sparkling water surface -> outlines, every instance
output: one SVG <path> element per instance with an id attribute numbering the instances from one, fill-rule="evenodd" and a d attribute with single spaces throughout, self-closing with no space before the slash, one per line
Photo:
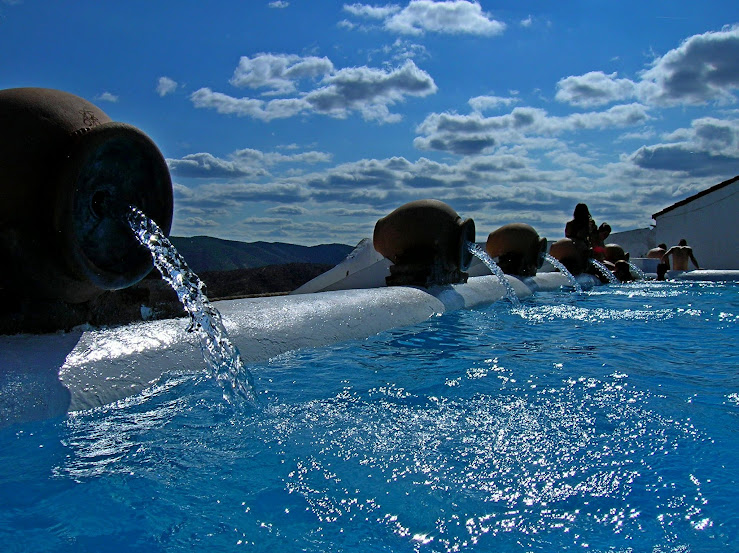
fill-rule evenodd
<path id="1" fill-rule="evenodd" d="M 739 381 L 737 355 L 739 288 L 736 283 L 641 283 L 598 287 L 582 294 L 538 293 L 515 308 L 503 301 L 479 310 L 446 313 L 423 324 L 332 347 L 289 353 L 250 367 L 260 399 L 256 406 L 236 407 L 224 401 L 218 383 L 204 376 L 166 376 L 146 392 L 113 405 L 44 422 L 16 426 L 0 431 L 0 541 L 3 551 L 147 551 L 296 551 L 423 552 L 480 551 L 727 552 L 739 544 Z"/>

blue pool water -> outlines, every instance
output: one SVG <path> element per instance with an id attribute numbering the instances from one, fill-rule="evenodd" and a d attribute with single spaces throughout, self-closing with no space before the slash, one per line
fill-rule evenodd
<path id="1" fill-rule="evenodd" d="M 539 293 L 514 310 L 504 301 L 479 310 L 451 312 L 420 325 L 325 349 L 294 352 L 250 367 L 260 399 L 258 407 L 236 409 L 224 402 L 220 386 L 208 377 L 172 376 L 137 396 L 102 409 L 0 430 L 0 550 L 7 552 L 354 551 L 363 552 L 489 551 L 734 552 L 739 542 L 739 360 L 735 346 L 739 332 L 739 286 L 735 283 L 649 283 L 599 287 L 583 294 Z"/>

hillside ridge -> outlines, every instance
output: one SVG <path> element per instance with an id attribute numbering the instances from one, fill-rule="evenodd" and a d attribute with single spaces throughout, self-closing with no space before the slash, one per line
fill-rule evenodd
<path id="1" fill-rule="evenodd" d="M 336 243 L 305 246 L 287 243 L 258 241 L 254 242 L 242 242 L 205 236 L 183 237 L 171 236 L 170 240 L 178 251 L 185 259 L 192 270 L 197 273 L 205 271 L 227 271 L 241 269 L 248 269 L 292 263 L 308 263 L 326 265 L 335 265 L 344 259 L 355 247 Z"/>

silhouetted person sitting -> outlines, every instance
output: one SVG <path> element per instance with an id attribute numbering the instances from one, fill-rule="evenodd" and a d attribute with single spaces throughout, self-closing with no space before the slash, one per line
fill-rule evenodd
<path id="1" fill-rule="evenodd" d="M 585 245 L 589 248 L 591 247 L 591 237 L 597 234 L 597 228 L 589 212 L 587 205 L 583 203 L 578 203 L 575 208 L 573 214 L 573 219 L 567 222 L 565 229 L 565 236 L 577 243 L 579 242 Z"/>
<path id="2" fill-rule="evenodd" d="M 603 261 L 607 256 L 607 250 L 605 245 L 605 241 L 610 235 L 612 229 L 609 224 L 604 222 L 598 228 L 595 237 L 593 237 L 592 250 L 592 256 L 596 259 Z"/>
<path id="3" fill-rule="evenodd" d="M 573 213 L 573 219 L 566 223 L 565 236 L 571 240 L 575 247 L 581 260 L 581 265 L 587 267 L 591 258 L 601 261 L 605 259 L 605 251 L 604 241 L 610 233 L 611 229 L 607 222 L 598 227 L 591 216 L 587 205 L 583 203 L 577 203 Z M 607 278 L 596 269 L 591 267 L 585 271 L 590 272 L 602 280 Z"/>
<path id="4" fill-rule="evenodd" d="M 693 254 L 692 248 L 687 245 L 686 239 L 680 239 L 678 246 L 674 246 L 667 250 L 662 259 L 663 262 L 669 262 L 669 256 L 672 255 L 672 266 L 674 270 L 687 271 L 689 266 L 687 261 L 691 260 L 696 269 L 700 269 L 699 265 Z"/>

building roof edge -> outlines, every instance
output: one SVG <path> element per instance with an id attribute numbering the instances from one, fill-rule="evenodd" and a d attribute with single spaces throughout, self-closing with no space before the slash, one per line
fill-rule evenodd
<path id="1" fill-rule="evenodd" d="M 709 188 L 677 202 L 652 215 L 653 220 L 654 219 L 676 208 L 689 203 L 699 198 L 722 188 L 739 180 L 739 174 L 737 176 L 717 184 Z"/>

